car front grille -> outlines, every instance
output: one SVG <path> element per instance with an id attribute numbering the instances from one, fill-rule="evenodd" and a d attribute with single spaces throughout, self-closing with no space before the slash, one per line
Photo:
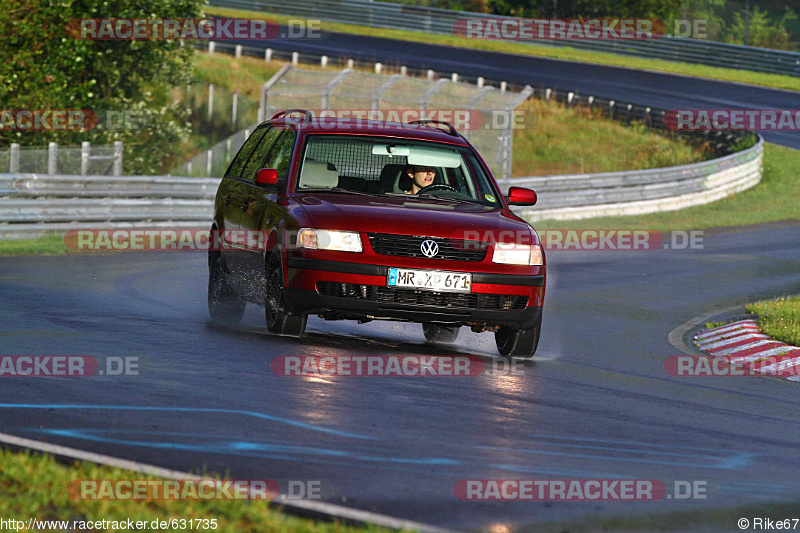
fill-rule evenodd
<path id="1" fill-rule="evenodd" d="M 319 295 L 368 300 L 380 303 L 426 306 L 431 306 L 442 308 L 493 310 L 523 310 L 527 305 L 528 297 L 521 295 L 506 295 L 479 293 L 460 293 L 425 291 L 410 289 L 399 289 L 380 286 L 324 281 L 320 281 L 316 283 Z"/>
<path id="2" fill-rule="evenodd" d="M 369 233 L 368 236 L 373 250 L 378 254 L 396 256 L 457 261 L 478 262 L 483 261 L 486 255 L 488 243 L 478 241 L 433 237 L 376 233 Z M 423 254 L 421 248 L 422 243 L 427 240 L 435 241 L 438 246 L 438 253 L 433 257 L 429 257 Z"/>

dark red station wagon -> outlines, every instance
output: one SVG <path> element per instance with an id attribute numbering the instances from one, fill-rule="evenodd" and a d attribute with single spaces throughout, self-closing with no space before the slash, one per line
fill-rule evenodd
<path id="1" fill-rule="evenodd" d="M 529 357 L 534 354 L 540 336 L 546 272 L 544 254 L 535 230 L 509 209 L 509 205 L 534 205 L 537 195 L 529 189 L 511 187 L 504 198 L 489 169 L 474 147 L 448 123 L 425 121 L 407 124 L 347 119 L 315 118 L 306 110 L 280 111 L 254 131 L 228 167 L 215 198 L 213 229 L 221 242 L 209 255 L 208 304 L 211 318 L 228 323 L 240 321 L 247 302 L 264 306 L 267 326 L 272 333 L 301 336 L 310 313 L 328 319 L 418 321 L 428 342 L 453 343 L 461 326 L 469 326 L 474 332 L 493 331 L 501 355 Z"/>

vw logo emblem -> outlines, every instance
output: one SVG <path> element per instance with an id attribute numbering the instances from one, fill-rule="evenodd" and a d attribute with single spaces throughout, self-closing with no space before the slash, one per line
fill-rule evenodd
<path id="1" fill-rule="evenodd" d="M 421 251 L 425 256 L 430 258 L 434 257 L 438 254 L 439 248 L 438 244 L 434 241 L 429 239 L 422 242 L 420 246 Z"/>

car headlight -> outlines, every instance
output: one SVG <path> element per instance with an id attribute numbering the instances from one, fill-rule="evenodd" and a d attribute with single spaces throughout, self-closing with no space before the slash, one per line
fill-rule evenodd
<path id="1" fill-rule="evenodd" d="M 316 229 L 312 228 L 301 228 L 298 232 L 297 243 L 300 248 L 327 250 L 355 252 L 362 252 L 363 250 L 359 232 L 327 230 Z"/>
<path id="2" fill-rule="evenodd" d="M 525 265 L 533 266 L 543 264 L 543 259 L 541 247 L 537 245 L 528 245 L 512 243 L 495 243 L 492 262 L 504 264 Z"/>

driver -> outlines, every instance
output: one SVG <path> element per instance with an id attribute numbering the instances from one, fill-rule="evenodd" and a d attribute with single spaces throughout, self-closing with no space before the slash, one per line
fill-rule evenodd
<path id="1" fill-rule="evenodd" d="M 411 179 L 412 185 L 410 190 L 406 191 L 406 194 L 416 194 L 423 188 L 432 185 L 436 175 L 435 167 L 427 166 L 412 165 L 406 168 L 406 173 L 409 177 Z"/>

